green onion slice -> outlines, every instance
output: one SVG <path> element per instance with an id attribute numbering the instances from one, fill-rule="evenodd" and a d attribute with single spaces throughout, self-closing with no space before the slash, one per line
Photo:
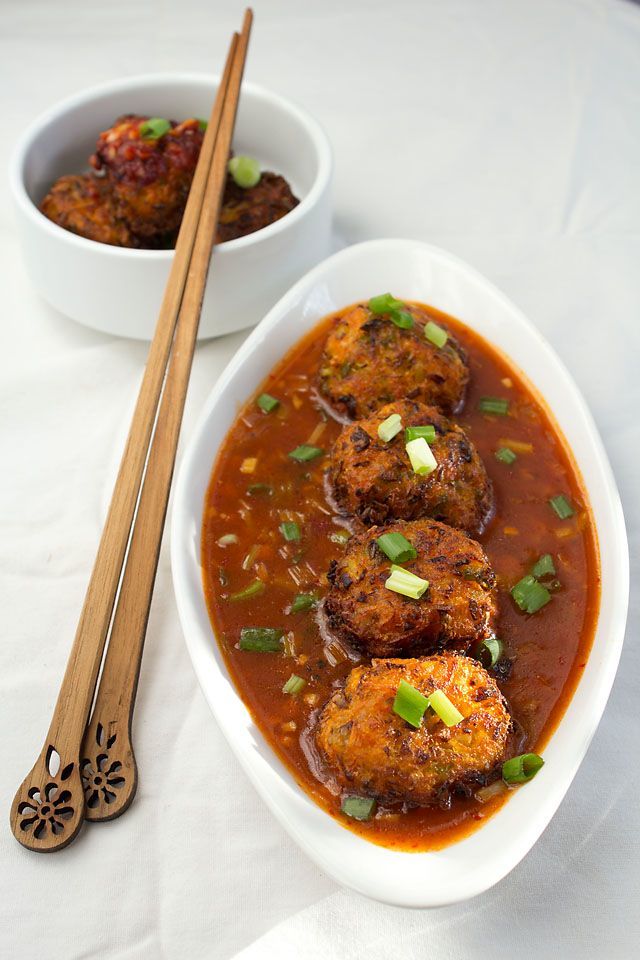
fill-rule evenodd
<path id="1" fill-rule="evenodd" d="M 262 652 L 278 652 L 282 650 L 282 641 L 284 634 L 284 630 L 276 628 L 262 627 L 245 627 L 241 629 L 239 645 L 240 649 L 245 651 Z"/>
<path id="2" fill-rule="evenodd" d="M 448 339 L 448 334 L 444 329 L 430 319 L 424 327 L 424 334 L 427 340 L 428 340 L 438 348 L 442 348 L 446 343 Z"/>
<path id="3" fill-rule="evenodd" d="M 402 329 L 411 329 L 414 325 L 414 320 L 412 314 L 405 310 L 406 311 L 399 311 L 390 313 L 389 316 L 392 322 L 398 327 Z"/>
<path id="4" fill-rule="evenodd" d="M 217 542 L 218 546 L 225 547 L 238 543 L 238 537 L 234 534 L 230 533 L 224 535 L 219 538 Z"/>
<path id="5" fill-rule="evenodd" d="M 574 515 L 574 511 L 569 499 L 562 494 L 550 498 L 549 502 L 550 506 L 561 520 L 567 519 Z"/>
<path id="6" fill-rule="evenodd" d="M 515 602 L 520 609 L 529 614 L 535 613 L 547 604 L 551 599 L 551 593 L 531 575 L 526 575 L 511 589 L 511 594 Z"/>
<path id="7" fill-rule="evenodd" d="M 508 465 L 513 464 L 517 460 L 517 456 L 510 448 L 506 447 L 500 447 L 495 453 L 495 458 L 499 461 Z"/>
<path id="8" fill-rule="evenodd" d="M 478 406 L 480 411 L 486 413 L 505 416 L 509 411 L 509 400 L 503 398 L 491 397 L 482 397 L 479 402 Z"/>
<path id="9" fill-rule="evenodd" d="M 304 444 L 297 447 L 287 455 L 298 462 L 308 462 L 324 454 L 324 450 L 314 446 Z"/>
<path id="10" fill-rule="evenodd" d="M 227 599 L 231 601 L 238 601 L 252 598 L 263 593 L 266 588 L 265 584 L 261 579 L 257 579 L 243 589 L 235 593 L 230 594 Z"/>
<path id="11" fill-rule="evenodd" d="M 403 302 L 395 298 L 390 293 L 386 293 L 371 298 L 367 304 L 372 313 L 377 314 L 385 314 L 402 309 L 405 306 Z"/>
<path id="12" fill-rule="evenodd" d="M 301 538 L 301 532 L 298 523 L 294 522 L 282 522 L 279 527 L 280 532 L 286 541 L 299 541 Z"/>
<path id="13" fill-rule="evenodd" d="M 269 484 L 263 483 L 253 483 L 247 488 L 247 492 L 250 496 L 254 496 L 262 494 L 269 496 L 273 494 L 273 488 Z"/>
<path id="14" fill-rule="evenodd" d="M 379 547 L 392 563 L 401 564 L 417 558 L 417 552 L 413 546 L 402 534 L 393 532 L 384 534 L 377 538 L 376 542 Z"/>
<path id="15" fill-rule="evenodd" d="M 544 760 L 538 755 L 534 753 L 527 753 L 511 758 L 503 763 L 502 770 L 502 777 L 505 782 L 509 784 L 515 784 L 527 782 L 534 777 L 544 764 Z"/>
<path id="16" fill-rule="evenodd" d="M 405 442 L 409 442 L 416 439 L 422 438 L 429 444 L 435 442 L 436 438 L 436 433 L 435 426 L 431 425 L 424 425 L 422 426 L 410 426 L 405 429 Z"/>
<path id="17" fill-rule="evenodd" d="M 388 443 L 399 433 L 402 428 L 402 422 L 400 414 L 395 413 L 388 416 L 378 427 L 378 436 L 383 442 Z"/>
<path id="18" fill-rule="evenodd" d="M 305 612 L 311 609 L 317 605 L 318 601 L 317 597 L 312 594 L 297 594 L 294 598 L 291 604 L 290 611 L 288 612 L 294 613 Z"/>
<path id="19" fill-rule="evenodd" d="M 432 451 L 424 437 L 419 437 L 406 443 L 405 447 L 413 469 L 416 474 L 423 476 L 430 474 L 437 468 L 437 462 Z"/>
<path id="20" fill-rule="evenodd" d="M 399 683 L 393 705 L 393 712 L 395 713 L 416 729 L 420 727 L 423 719 L 424 714 L 429 704 L 429 699 L 402 678 Z"/>
<path id="21" fill-rule="evenodd" d="M 302 677 L 292 674 L 282 688 L 282 692 L 286 694 L 295 695 L 301 691 L 306 684 L 306 682 Z"/>
<path id="22" fill-rule="evenodd" d="M 425 580 L 410 572 L 394 564 L 391 568 L 391 574 L 385 583 L 385 588 L 402 595 L 417 600 L 423 596 L 429 585 L 429 581 Z"/>
<path id="23" fill-rule="evenodd" d="M 260 166 L 257 160 L 251 157 L 239 155 L 231 158 L 228 163 L 228 170 L 233 179 L 238 186 L 245 189 L 253 187 L 259 182 L 261 175 Z"/>
<path id="24" fill-rule="evenodd" d="M 555 575 L 556 572 L 552 556 L 549 554 L 545 554 L 540 557 L 532 569 L 532 575 L 537 578 L 540 578 L 551 575 Z"/>
<path id="25" fill-rule="evenodd" d="M 264 392 L 263 394 L 259 395 L 256 401 L 257 406 L 266 413 L 270 413 L 280 405 L 280 401 L 276 398 Z"/>
<path id="26" fill-rule="evenodd" d="M 459 723 L 464 719 L 463 716 L 443 691 L 438 689 L 431 694 L 428 699 L 429 705 L 448 728 Z"/>
<path id="27" fill-rule="evenodd" d="M 389 293 L 370 298 L 368 305 L 373 314 L 388 316 L 393 323 L 400 328 L 405 329 L 411 329 L 414 325 L 414 319 L 411 313 L 404 308 L 405 304 L 395 298 Z"/>
<path id="28" fill-rule="evenodd" d="M 374 814 L 376 807 L 376 800 L 369 798 L 351 795 L 343 798 L 341 805 L 341 812 L 353 819 L 361 821 L 368 821 Z"/>
<path id="29" fill-rule="evenodd" d="M 171 123 L 166 119 L 154 117 L 142 122 L 139 129 L 141 138 L 148 140 L 157 140 L 166 134 L 171 128 Z"/>
<path id="30" fill-rule="evenodd" d="M 502 656 L 504 651 L 504 647 L 502 641 L 496 637 L 491 637 L 482 641 L 477 650 L 476 654 L 477 658 L 485 668 L 489 669 L 495 666 Z"/>
<path id="31" fill-rule="evenodd" d="M 208 126 L 208 121 L 204 119 L 200 118 L 196 118 L 198 122 L 199 131 L 205 132 Z"/>

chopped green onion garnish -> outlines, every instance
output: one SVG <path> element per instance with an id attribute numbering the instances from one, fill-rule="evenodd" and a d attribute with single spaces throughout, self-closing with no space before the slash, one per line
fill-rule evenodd
<path id="1" fill-rule="evenodd" d="M 410 312 L 404 310 L 390 313 L 389 316 L 392 322 L 398 327 L 402 329 L 411 329 L 414 325 L 414 319 Z"/>
<path id="2" fill-rule="evenodd" d="M 464 719 L 463 716 L 442 690 L 436 690 L 429 696 L 428 701 L 429 705 L 448 728 L 459 723 Z"/>
<path id="3" fill-rule="evenodd" d="M 266 393 L 264 393 L 257 397 L 256 405 L 266 413 L 270 413 L 280 405 L 280 401 L 276 398 Z"/>
<path id="4" fill-rule="evenodd" d="M 509 410 L 509 400 L 495 397 L 482 397 L 479 402 L 478 406 L 481 412 L 498 415 L 507 415 Z"/>
<path id="5" fill-rule="evenodd" d="M 436 431 L 434 425 L 426 425 L 422 426 L 410 426 L 405 429 L 405 443 L 416 439 L 422 438 L 429 444 L 435 442 L 436 438 Z"/>
<path id="6" fill-rule="evenodd" d="M 238 544 L 238 539 L 237 535 L 230 533 L 231 534 L 226 534 L 220 537 L 217 542 L 218 546 L 225 547 L 234 544 Z"/>
<path id="7" fill-rule="evenodd" d="M 197 118 L 199 130 L 203 132 L 207 129 L 208 125 L 208 121 L 205 120 L 201 118 Z"/>
<path id="8" fill-rule="evenodd" d="M 408 723 L 417 729 L 421 726 L 422 720 L 425 712 L 429 704 L 429 700 L 415 688 L 403 679 L 399 683 L 393 705 L 393 711 Z"/>
<path id="9" fill-rule="evenodd" d="M 496 637 L 491 637 L 484 640 L 477 649 L 476 655 L 484 667 L 488 669 L 494 667 L 501 658 L 504 650 L 502 641 Z"/>
<path id="10" fill-rule="evenodd" d="M 261 176 L 260 166 L 256 159 L 246 156 L 233 156 L 228 163 L 228 171 L 237 185 L 242 188 L 250 188 L 256 185 L 259 181 Z"/>
<path id="11" fill-rule="evenodd" d="M 416 474 L 421 475 L 427 475 L 434 471 L 437 466 L 437 462 L 426 440 L 422 437 L 419 437 L 406 443 L 405 447 L 413 469 Z"/>
<path id="12" fill-rule="evenodd" d="M 385 587 L 392 591 L 416 600 L 421 598 L 429 586 L 429 581 L 425 580 L 410 572 L 396 565 L 392 565 L 391 574 L 385 583 Z"/>
<path id="13" fill-rule="evenodd" d="M 399 433 L 402 428 L 402 423 L 401 416 L 395 412 L 385 419 L 378 427 L 378 437 L 384 442 L 389 442 Z"/>
<path id="14" fill-rule="evenodd" d="M 512 588 L 511 593 L 514 600 L 520 609 L 529 614 L 535 613 L 547 604 L 551 598 L 550 592 L 531 575 L 526 575 Z"/>
<path id="15" fill-rule="evenodd" d="M 548 575 L 555 575 L 556 572 L 552 556 L 550 554 L 546 554 L 541 556 L 532 569 L 532 575 L 537 578 L 541 578 Z"/>
<path id="16" fill-rule="evenodd" d="M 306 682 L 302 677 L 292 674 L 283 687 L 282 692 L 286 694 L 295 695 L 301 691 L 306 684 Z"/>
<path id="17" fill-rule="evenodd" d="M 297 447 L 287 455 L 298 462 L 308 462 L 324 454 L 324 450 L 314 446 L 304 444 Z"/>
<path id="18" fill-rule="evenodd" d="M 394 563 L 401 564 L 417 558 L 417 552 L 410 542 L 401 533 L 386 533 L 377 538 L 376 542 L 378 546 L 387 557 Z"/>
<path id="19" fill-rule="evenodd" d="M 286 541 L 297 541 L 301 539 L 301 534 L 299 525 L 295 522 L 282 522 L 279 528 L 282 535 Z"/>
<path id="20" fill-rule="evenodd" d="M 250 485 L 247 489 L 247 493 L 251 496 L 262 494 L 270 496 L 273 492 L 273 488 L 269 484 L 263 483 L 255 483 Z"/>
<path id="21" fill-rule="evenodd" d="M 369 309 L 375 314 L 384 314 L 401 309 L 405 306 L 403 302 L 395 298 L 390 293 L 386 293 L 371 298 L 368 303 Z"/>
<path id="22" fill-rule="evenodd" d="M 563 520 L 567 519 L 574 515 L 574 510 L 569 500 L 562 494 L 550 498 L 549 503 L 550 505 L 560 519 Z"/>
<path id="23" fill-rule="evenodd" d="M 503 763 L 502 770 L 502 777 L 505 782 L 509 784 L 514 784 L 526 782 L 532 779 L 544 764 L 544 760 L 538 755 L 534 753 L 528 753 L 511 758 Z"/>
<path id="24" fill-rule="evenodd" d="M 445 330 L 433 321 L 428 321 L 424 328 L 424 334 L 427 340 L 434 344 L 436 347 L 441 348 L 445 345 L 448 339 L 448 335 Z"/>
<path id="25" fill-rule="evenodd" d="M 404 329 L 409 329 L 413 327 L 414 323 L 414 319 L 410 312 L 404 309 L 405 304 L 395 298 L 389 293 L 370 298 L 368 305 L 373 314 L 388 316 L 391 321 L 397 326 Z"/>
<path id="26" fill-rule="evenodd" d="M 154 117 L 142 122 L 139 129 L 141 138 L 149 140 L 155 140 L 160 138 L 168 132 L 171 128 L 171 123 L 166 119 Z"/>
<path id="27" fill-rule="evenodd" d="M 239 645 L 241 650 L 259 652 L 279 652 L 282 648 L 282 641 L 284 634 L 284 630 L 275 628 L 261 627 L 246 627 L 241 629 Z"/>
<path id="28" fill-rule="evenodd" d="M 228 596 L 228 600 L 233 601 L 237 601 L 251 598 L 259 595 L 265 590 L 266 586 L 264 582 L 256 578 L 253 582 L 243 589 Z"/>
<path id="29" fill-rule="evenodd" d="M 335 543 L 344 544 L 350 539 L 351 535 L 348 530 L 342 529 L 337 531 L 330 534 L 329 537 L 330 541 Z"/>
<path id="30" fill-rule="evenodd" d="M 318 602 L 316 597 L 312 594 L 299 594 L 294 597 L 290 609 L 291 613 L 305 612 L 313 608 Z"/>
<path id="31" fill-rule="evenodd" d="M 495 453 L 495 458 L 499 461 L 508 465 L 513 464 L 517 460 L 517 456 L 510 448 L 506 447 L 500 447 Z"/>
<path id="32" fill-rule="evenodd" d="M 341 805 L 341 812 L 353 819 L 361 821 L 366 821 L 370 819 L 375 812 L 376 802 L 374 799 L 356 796 L 351 795 L 343 798 Z"/>

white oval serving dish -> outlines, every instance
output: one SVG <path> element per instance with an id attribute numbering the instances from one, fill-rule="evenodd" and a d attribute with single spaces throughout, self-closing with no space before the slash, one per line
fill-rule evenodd
<path id="1" fill-rule="evenodd" d="M 174 251 L 126 249 L 99 243 L 73 234 L 47 219 L 37 206 L 58 176 L 86 171 L 100 131 L 110 127 L 118 116 L 132 112 L 178 119 L 209 116 L 218 86 L 217 77 L 197 74 L 156 74 L 127 78 L 88 89 L 56 105 L 33 122 L 18 141 L 12 160 L 9 178 L 29 277 L 41 296 L 55 308 L 80 323 L 120 336 L 144 339 L 152 338 Z M 209 278 L 203 304 L 199 333 L 200 339 L 225 334 L 255 324 L 291 284 L 330 251 L 332 153 L 325 133 L 308 113 L 287 100 L 252 83 L 243 83 L 233 142 L 235 153 L 255 155 L 263 167 L 285 176 L 301 203 L 283 218 L 257 232 L 220 244 L 215 248 L 216 266 Z"/>
<path id="2" fill-rule="evenodd" d="M 468 899 L 488 889 L 508 873 L 532 847 L 561 802 L 585 754 L 603 712 L 614 679 L 623 641 L 628 599 L 628 553 L 623 514 L 613 475 L 590 413 L 568 372 L 538 331 L 504 295 L 477 272 L 447 252 L 418 242 L 402 240 L 375 240 L 343 250 L 314 268 L 275 305 L 234 356 L 213 390 L 188 445 L 176 484 L 172 521 L 172 568 L 179 614 L 195 672 L 218 723 L 253 784 L 283 826 L 317 864 L 341 884 L 380 901 L 406 907 L 436 907 Z M 372 844 L 346 829 L 312 802 L 267 745 L 235 689 L 214 638 L 203 595 L 200 559 L 200 534 L 205 493 L 217 451 L 239 410 L 285 352 L 325 314 L 386 289 L 399 296 L 426 302 L 462 320 L 510 357 L 545 399 L 572 450 L 588 492 L 599 537 L 602 579 L 601 607 L 593 649 L 573 699 L 544 752 L 545 765 L 534 781 L 515 791 L 506 804 L 476 832 L 443 850 L 413 854 L 389 850 Z"/>

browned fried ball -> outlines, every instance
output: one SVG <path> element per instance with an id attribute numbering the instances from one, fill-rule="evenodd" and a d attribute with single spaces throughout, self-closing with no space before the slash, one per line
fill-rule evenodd
<path id="1" fill-rule="evenodd" d="M 430 652 L 447 647 L 462 651 L 492 635 L 497 606 L 495 594 L 495 575 L 481 546 L 462 532 L 437 521 L 423 519 L 415 521 L 395 521 L 353 536 L 347 543 L 342 558 L 332 561 L 328 576 L 330 586 L 325 603 L 329 627 L 339 636 L 371 655 L 386 656 Z M 385 584 L 391 573 L 391 562 L 375 543 L 382 533 L 401 533 L 417 551 L 417 558 L 401 565 L 430 584 L 420 599 L 414 600 L 388 589 Z"/>
<path id="2" fill-rule="evenodd" d="M 191 118 L 179 124 L 171 120 L 171 128 L 162 136 L 154 138 L 144 135 L 144 123 L 150 118 L 137 115 L 124 115 L 113 126 L 100 134 L 95 153 L 90 160 L 94 168 L 104 172 L 112 185 L 117 216 L 126 223 L 133 234 L 142 238 L 151 238 L 176 232 L 180 224 L 203 140 L 203 134 L 199 120 Z"/>
<path id="3" fill-rule="evenodd" d="M 451 792 L 461 787 L 485 783 L 504 757 L 510 728 L 510 718 L 507 707 L 494 679 L 473 659 L 448 653 L 420 659 L 374 660 L 370 666 L 358 666 L 350 672 L 343 688 L 336 692 L 320 714 L 315 733 L 316 743 L 321 756 L 344 792 L 366 795 L 384 803 L 405 802 L 418 805 L 446 802 Z M 427 697 L 436 690 L 442 690 L 464 718 L 457 724 L 448 728 L 429 707 L 418 730 L 392 710 L 400 680 L 405 681 Z"/>
<path id="4" fill-rule="evenodd" d="M 320 391 L 337 412 L 351 419 L 362 419 L 387 403 L 404 398 L 415 399 L 434 406 L 446 414 L 454 413 L 462 406 L 469 375 L 466 353 L 450 333 L 444 347 L 438 348 L 426 339 L 423 332 L 425 323 L 432 319 L 424 308 L 410 304 L 405 304 L 415 321 L 412 329 L 401 329 L 387 317 L 373 314 L 366 304 L 359 304 L 347 309 L 335 322 L 327 338 L 320 370 Z"/>
<path id="5" fill-rule="evenodd" d="M 410 400 L 402 400 L 384 406 L 369 418 L 344 426 L 331 451 L 329 478 L 336 502 L 344 513 L 356 516 L 364 525 L 381 524 L 391 519 L 410 520 L 428 516 L 477 536 L 482 532 L 494 509 L 493 488 L 475 448 L 463 430 L 432 407 Z M 414 473 L 405 448 L 405 427 L 433 425 L 437 438 L 430 445 L 438 465 L 430 475 L 422 476 Z M 391 441 L 385 442 L 378 437 L 378 426 L 393 413 L 402 417 L 402 429 Z"/>
<path id="6" fill-rule="evenodd" d="M 137 247 L 138 243 L 126 224 L 116 216 L 111 187 L 110 183 L 91 174 L 63 176 L 56 182 L 41 203 L 40 208 L 44 215 L 64 229 L 91 240 L 120 247 Z"/>
<path id="7" fill-rule="evenodd" d="M 260 179 L 255 186 L 248 188 L 240 188 L 229 174 L 227 180 L 218 225 L 217 242 L 228 241 L 254 232 L 280 219 L 298 205 L 299 201 L 293 194 L 289 185 L 283 177 L 270 172 L 262 172 Z"/>

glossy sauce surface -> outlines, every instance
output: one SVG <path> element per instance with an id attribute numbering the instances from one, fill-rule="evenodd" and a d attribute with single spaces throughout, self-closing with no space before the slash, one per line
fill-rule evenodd
<path id="1" fill-rule="evenodd" d="M 212 624 L 233 679 L 261 731 L 301 785 L 324 809 L 377 844 L 409 850 L 435 849 L 461 838 L 497 809 L 509 794 L 505 790 L 484 803 L 474 797 L 453 799 L 448 808 L 379 808 L 373 820 L 361 824 L 340 813 L 340 794 L 314 752 L 312 731 L 318 713 L 359 657 L 326 633 L 321 608 L 293 614 L 289 607 L 298 593 L 325 595 L 328 564 L 344 550 L 339 538 L 351 524 L 337 514 L 325 487 L 326 456 L 298 464 L 287 455 L 298 445 L 308 443 L 328 451 L 342 426 L 330 416 L 316 393 L 316 379 L 327 329 L 341 312 L 325 319 L 284 358 L 243 409 L 220 450 L 207 493 L 203 521 L 202 552 L 204 587 Z M 515 720 L 510 752 L 541 751 L 563 713 L 580 678 L 593 639 L 599 604 L 599 571 L 595 532 L 579 476 L 551 419 L 516 370 L 484 340 L 456 320 L 426 306 L 435 320 L 447 326 L 469 353 L 471 381 L 463 410 L 455 417 L 477 447 L 496 490 L 496 513 L 480 540 L 498 577 L 499 616 L 495 633 L 502 639 L 512 669 L 499 683 Z M 560 584 L 548 605 L 532 616 L 523 615 L 510 597 L 510 590 L 546 552 L 552 554 Z M 242 627 L 276 627 L 285 630 L 285 653 L 253 653 L 237 648 Z M 477 408 L 480 397 L 504 397 L 510 401 L 509 416 L 486 415 Z M 550 509 L 549 498 L 561 493 L 570 498 L 575 514 L 564 522 Z M 297 521 L 303 536 L 299 542 L 285 542 L 278 527 L 284 521 Z M 280 407 L 266 415 L 254 401 L 263 391 L 280 399 Z M 293 672 L 307 681 L 304 690 L 294 697 L 281 690 Z M 495 450 L 507 445 L 519 455 L 512 466 L 496 461 Z M 265 584 L 256 595 L 240 600 L 232 596 L 258 580 Z M 236 535 L 237 543 L 218 542 L 228 534 Z"/>

